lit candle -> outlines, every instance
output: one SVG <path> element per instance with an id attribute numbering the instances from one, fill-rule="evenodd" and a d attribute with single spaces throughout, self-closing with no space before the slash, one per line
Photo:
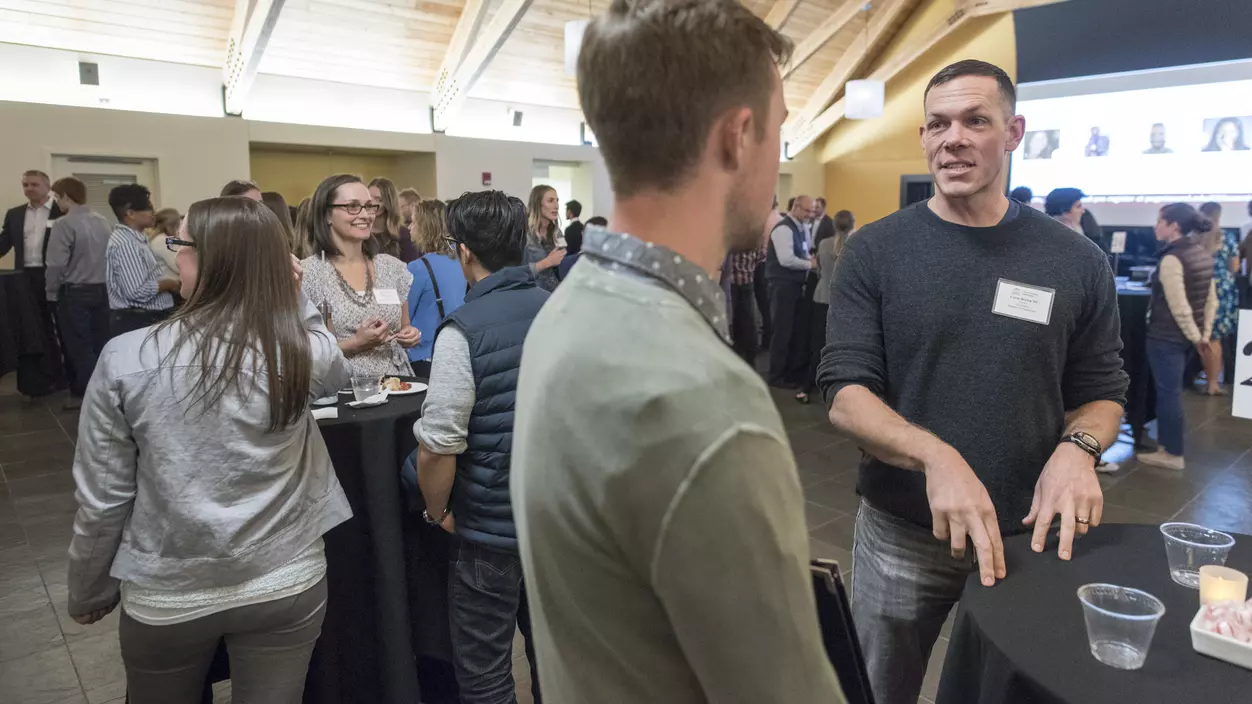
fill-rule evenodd
<path id="1" fill-rule="evenodd" d="M 1234 601 L 1242 604 L 1246 600 L 1249 579 L 1246 574 L 1227 567 L 1214 565 L 1205 565 L 1200 568 L 1200 600 L 1202 605 L 1225 601 Z"/>

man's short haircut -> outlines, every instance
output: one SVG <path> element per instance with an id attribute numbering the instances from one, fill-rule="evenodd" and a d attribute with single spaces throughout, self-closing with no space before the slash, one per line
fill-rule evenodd
<path id="1" fill-rule="evenodd" d="M 1033 191 L 1028 187 L 1024 186 L 1020 186 L 1011 190 L 1010 198 L 1024 204 L 1030 204 L 1033 198 Z"/>
<path id="2" fill-rule="evenodd" d="M 827 200 L 823 197 L 819 197 L 815 198 L 815 203 L 819 204 L 824 207 L 827 205 Z"/>
<path id="3" fill-rule="evenodd" d="M 41 178 L 46 183 L 50 183 L 50 179 L 47 173 L 40 170 L 35 170 L 33 169 L 23 172 L 22 177 L 27 178 L 34 176 Z"/>
<path id="4" fill-rule="evenodd" d="M 114 187 L 109 193 L 108 202 L 118 222 L 124 222 L 125 215 L 127 210 L 136 211 L 152 210 L 151 193 L 147 187 L 137 184 L 125 184 Z"/>
<path id="5" fill-rule="evenodd" d="M 1069 212 L 1077 202 L 1083 199 L 1085 195 L 1081 190 L 1074 188 L 1058 188 L 1050 192 L 1045 199 L 1045 211 L 1047 215 L 1054 217 Z"/>
<path id="6" fill-rule="evenodd" d="M 601 216 L 593 216 L 587 220 L 586 224 L 589 226 L 596 226 L 604 228 L 607 228 L 608 224 L 607 219 Z"/>
<path id="7" fill-rule="evenodd" d="M 51 189 L 59 197 L 67 197 L 78 204 L 85 204 L 87 196 L 85 184 L 77 178 L 71 177 L 65 177 L 52 184 Z"/>
<path id="8" fill-rule="evenodd" d="M 924 92 L 924 102 L 931 89 L 962 77 L 971 76 L 991 77 L 996 80 L 1003 100 L 1008 106 L 1007 114 L 1011 116 L 1015 113 L 1017 96 L 1015 85 L 1012 80 L 1003 69 L 984 61 L 972 59 L 967 59 L 952 64 L 942 69 L 932 77 Z"/>
<path id="9" fill-rule="evenodd" d="M 671 190 L 690 179 L 716 120 L 729 110 L 743 106 L 751 108 L 758 140 L 765 139 L 777 64 L 787 62 L 793 44 L 737 0 L 612 0 L 609 8 L 586 28 L 578 59 L 578 89 L 584 115 L 597 138 L 617 197 L 629 197 L 645 189 Z"/>
<path id="10" fill-rule="evenodd" d="M 501 191 L 467 192 L 447 205 L 447 227 L 449 235 L 457 242 L 466 246 L 488 271 L 495 272 L 504 268 L 522 265 L 527 235 L 527 210 L 522 201 Z"/>
<path id="11" fill-rule="evenodd" d="M 576 218 L 581 217 L 582 207 L 580 202 L 576 200 L 571 200 L 566 203 L 566 210 L 572 214 Z"/>
<path id="12" fill-rule="evenodd" d="M 410 205 L 423 201 L 421 194 L 416 189 L 409 187 L 399 191 L 397 195 L 398 199 L 403 203 Z"/>
<path id="13" fill-rule="evenodd" d="M 222 189 L 220 195 L 222 197 L 242 196 L 250 191 L 255 190 L 259 193 L 260 189 L 256 183 L 250 180 L 240 179 L 229 181 Z"/>

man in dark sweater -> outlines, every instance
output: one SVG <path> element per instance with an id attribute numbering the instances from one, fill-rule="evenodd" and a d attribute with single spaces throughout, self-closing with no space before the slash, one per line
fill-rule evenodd
<path id="1" fill-rule="evenodd" d="M 1116 439 L 1128 380 L 1121 370 L 1118 310 L 1113 275 L 1099 249 L 1079 233 L 1003 196 L 1003 158 L 1022 141 L 1026 121 L 1015 113 L 1015 88 L 1003 70 L 980 61 L 963 61 L 943 69 L 927 86 L 921 139 L 936 186 L 936 196 L 863 228 L 846 246 L 839 261 L 829 308 L 828 341 L 817 376 L 835 426 L 857 437 L 865 453 L 857 488 L 863 499 L 856 519 L 852 610 L 879 704 L 911 704 L 917 700 L 931 649 L 952 606 L 959 600 L 967 576 L 976 569 L 987 587 L 1006 576 L 1001 535 L 1033 530 L 1032 547 L 1041 553 L 1054 516 L 1060 515 L 1059 558 L 1070 560 L 1075 535 L 1100 524 L 1103 497 L 1094 469 L 1103 448 Z M 901 256 L 902 252 L 927 252 L 925 266 Z"/>
<path id="2" fill-rule="evenodd" d="M 418 441 L 418 483 L 425 503 L 424 520 L 452 534 L 448 595 L 454 667 L 463 704 L 487 704 L 515 700 L 511 658 L 514 628 L 522 630 L 532 669 L 532 697 L 541 702 L 509 485 L 515 397 L 523 343 L 533 320 L 549 296 L 537 286 L 528 266 L 522 266 L 526 232 L 526 210 L 521 201 L 498 191 L 465 194 L 448 205 L 447 221 L 458 259 L 471 286 L 464 303 L 440 327 L 434 346 L 428 393 L 414 431 Z"/>

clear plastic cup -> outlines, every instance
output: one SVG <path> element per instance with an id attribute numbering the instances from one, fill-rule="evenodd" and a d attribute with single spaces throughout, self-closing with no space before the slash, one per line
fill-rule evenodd
<path id="1" fill-rule="evenodd" d="M 380 374 L 373 376 L 352 376 L 351 383 L 355 401 L 362 402 L 373 396 L 378 395 L 381 391 L 382 378 Z"/>
<path id="2" fill-rule="evenodd" d="M 1229 553 L 1235 542 L 1233 537 L 1225 533 L 1189 523 L 1171 522 L 1159 526 L 1164 539 L 1171 578 L 1178 584 L 1194 589 L 1199 589 L 1199 568 L 1206 565 L 1225 565 Z"/>
<path id="3" fill-rule="evenodd" d="M 1099 662 L 1118 669 L 1133 670 L 1141 668 L 1147 656 L 1157 624 L 1166 610 L 1160 599 L 1140 590 L 1108 584 L 1085 584 L 1076 591 L 1083 607 L 1090 651 Z"/>

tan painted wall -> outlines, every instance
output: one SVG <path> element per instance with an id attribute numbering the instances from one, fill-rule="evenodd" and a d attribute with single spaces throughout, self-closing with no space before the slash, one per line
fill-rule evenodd
<path id="1" fill-rule="evenodd" d="M 948 64 L 967 58 L 977 58 L 1001 66 L 1013 77 L 1016 72 L 1016 49 L 1012 13 L 973 20 L 946 38 L 887 83 L 884 115 L 876 120 L 842 120 L 819 145 L 819 160 L 825 163 L 825 191 L 831 210 L 849 209 L 857 216 L 858 225 L 882 218 L 898 209 L 901 175 L 928 173 L 918 134 L 923 117 L 922 105 L 924 89 L 932 75 Z M 954 0 L 928 0 L 914 14 L 877 60 L 878 65 L 910 46 L 915 46 L 951 15 L 954 9 Z"/>

